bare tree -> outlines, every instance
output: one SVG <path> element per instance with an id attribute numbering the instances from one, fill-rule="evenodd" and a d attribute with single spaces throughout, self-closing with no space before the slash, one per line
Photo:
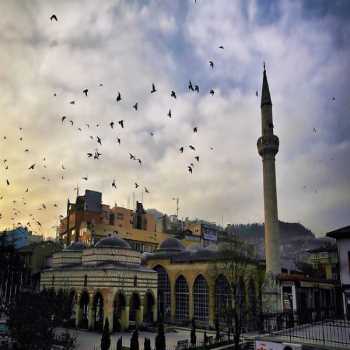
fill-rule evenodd
<path id="1" fill-rule="evenodd" d="M 225 321 L 228 331 L 229 339 L 232 332 L 234 345 L 236 350 L 240 349 L 240 341 L 241 335 L 247 325 L 248 319 L 252 313 L 253 301 L 255 304 L 254 318 L 258 316 L 259 296 L 260 292 L 259 289 L 261 277 L 259 273 L 255 250 L 252 246 L 240 240 L 235 236 L 230 236 L 219 248 L 218 258 L 213 268 L 212 273 L 214 282 L 221 277 L 225 277 L 225 281 L 227 281 L 225 299 L 221 303 L 219 309 L 217 305 L 218 318 Z M 248 303 L 246 303 L 246 288 L 252 280 L 254 283 L 254 295 L 256 299 L 252 301 L 252 294 Z M 220 296 L 215 297 L 220 298 Z"/>

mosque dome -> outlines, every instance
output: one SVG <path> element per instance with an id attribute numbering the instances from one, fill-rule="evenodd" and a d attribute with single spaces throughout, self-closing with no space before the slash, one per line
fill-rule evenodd
<path id="1" fill-rule="evenodd" d="M 177 252 L 184 251 L 185 249 L 184 245 L 177 239 L 175 238 L 166 238 L 160 245 L 158 251 L 168 251 Z"/>
<path id="2" fill-rule="evenodd" d="M 74 242 L 69 245 L 69 246 L 64 249 L 66 251 L 81 251 L 85 249 L 86 248 L 85 244 L 79 241 L 75 242 Z"/>
<path id="3" fill-rule="evenodd" d="M 116 235 L 112 235 L 105 238 L 100 239 L 95 245 L 95 248 L 105 248 L 124 249 L 131 249 L 131 247 L 128 242 L 123 239 L 116 236 Z"/>

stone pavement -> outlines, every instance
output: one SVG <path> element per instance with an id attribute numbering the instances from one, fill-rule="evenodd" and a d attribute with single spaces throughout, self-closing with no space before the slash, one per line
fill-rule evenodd
<path id="1" fill-rule="evenodd" d="M 73 336 L 77 337 L 77 345 L 76 350 L 99 350 L 100 346 L 101 334 L 89 331 L 77 330 L 68 330 Z M 188 339 L 190 342 L 190 331 L 182 329 L 171 332 L 166 332 L 166 348 L 169 350 L 174 350 L 178 341 Z M 111 336 L 111 346 L 110 350 L 116 350 L 116 342 L 121 335 L 123 338 L 123 346 L 129 346 L 131 335 L 133 333 L 120 332 L 118 333 L 113 333 Z M 140 350 L 143 350 L 144 340 L 145 336 L 146 337 L 150 338 L 152 349 L 155 345 L 155 341 L 156 333 L 154 333 L 139 331 L 139 340 Z M 196 332 L 197 338 L 197 342 L 202 342 L 203 340 L 204 333 L 198 331 Z M 64 331 L 62 328 L 57 329 L 57 335 Z"/>

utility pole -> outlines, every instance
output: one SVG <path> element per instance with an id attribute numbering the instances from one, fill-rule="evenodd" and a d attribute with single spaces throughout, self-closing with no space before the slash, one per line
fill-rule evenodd
<path id="1" fill-rule="evenodd" d="M 171 198 L 176 201 L 176 216 L 178 220 L 179 208 L 179 197 L 173 197 L 175 198 Z"/>

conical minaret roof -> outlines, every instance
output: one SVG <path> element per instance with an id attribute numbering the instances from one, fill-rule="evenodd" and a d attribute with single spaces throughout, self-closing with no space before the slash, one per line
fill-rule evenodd
<path id="1" fill-rule="evenodd" d="M 261 98 L 261 107 L 264 105 L 272 105 L 272 103 L 269 88 L 266 72 L 265 65 L 264 67 L 263 76 L 263 80 Z"/>

